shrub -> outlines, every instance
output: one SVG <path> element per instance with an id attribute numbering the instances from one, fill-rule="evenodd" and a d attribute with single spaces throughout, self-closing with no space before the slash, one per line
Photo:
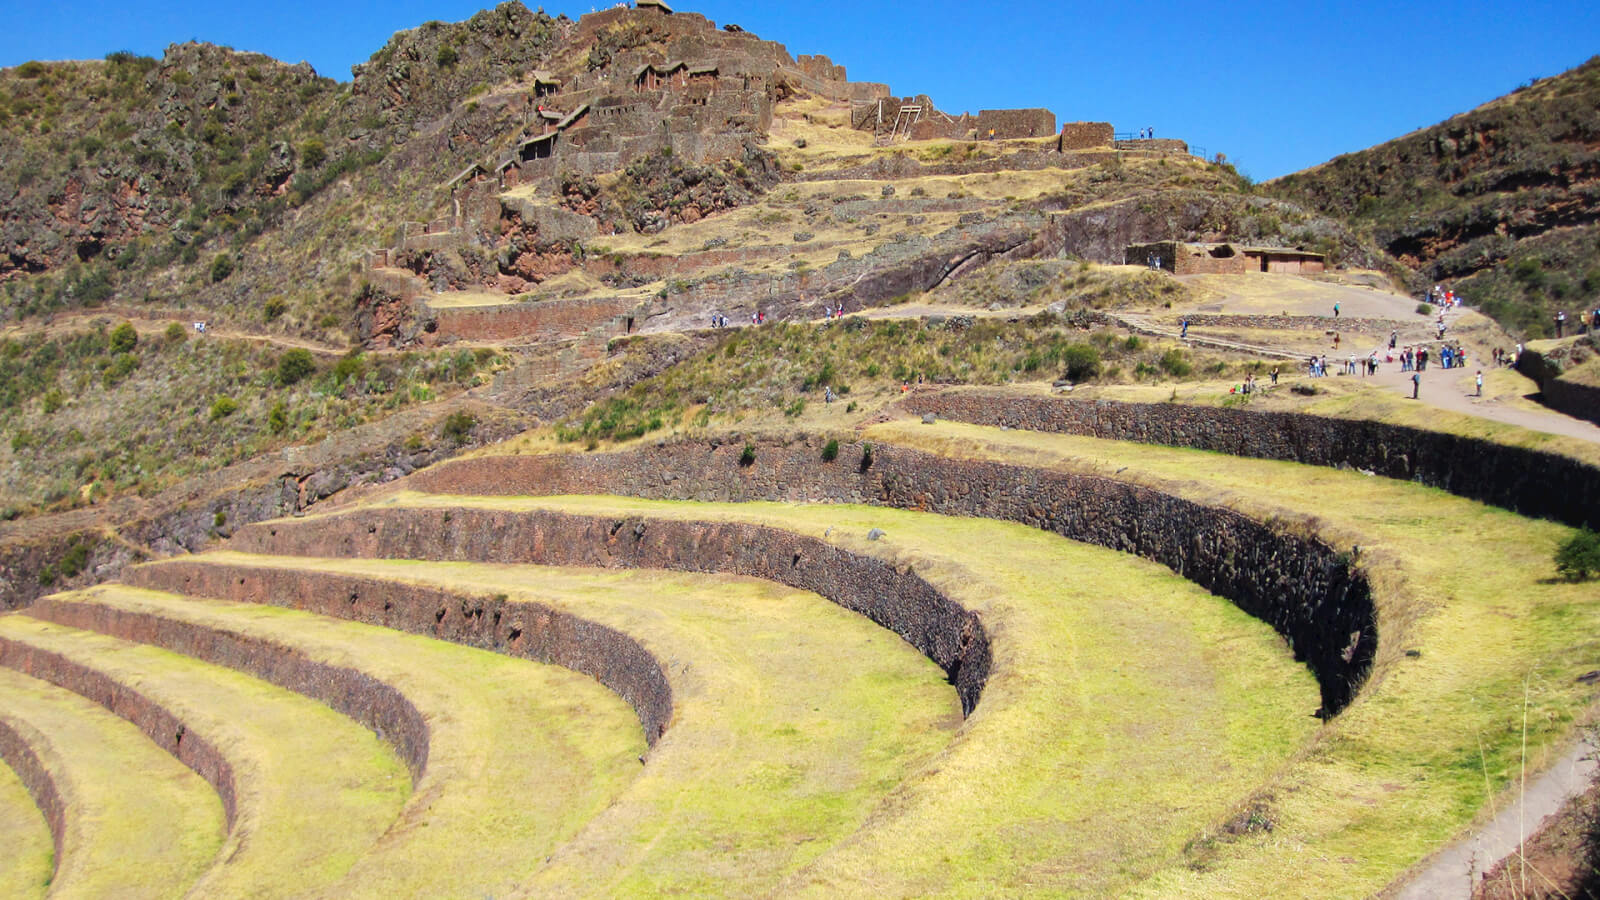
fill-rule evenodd
<path id="1" fill-rule="evenodd" d="M 333 370 L 333 374 L 336 381 L 342 383 L 350 381 L 360 376 L 364 370 L 364 361 L 359 350 L 353 350 L 337 362 Z"/>
<path id="2" fill-rule="evenodd" d="M 69 545 L 56 567 L 60 575 L 66 578 L 72 578 L 78 575 L 87 567 L 91 549 L 90 545 L 79 538 L 75 538 Z"/>
<path id="3" fill-rule="evenodd" d="M 311 138 L 301 144 L 299 151 L 300 161 L 306 168 L 317 168 L 327 159 L 326 147 L 321 140 L 316 138 Z"/>
<path id="4" fill-rule="evenodd" d="M 209 271 L 210 279 L 213 283 L 219 282 L 231 275 L 234 269 L 234 262 L 230 255 L 223 253 L 215 257 Z"/>
<path id="5" fill-rule="evenodd" d="M 302 348 L 294 348 L 285 352 L 279 359 L 277 365 L 277 379 L 283 386 L 292 386 L 311 374 L 315 371 L 315 363 L 309 351 Z"/>
<path id="6" fill-rule="evenodd" d="M 436 56 L 436 62 L 439 67 L 446 68 L 454 66 L 459 61 L 459 54 L 453 47 L 445 46 L 440 48 Z"/>
<path id="7" fill-rule="evenodd" d="M 747 467 L 753 464 L 755 460 L 756 454 L 754 445 L 748 443 L 744 445 L 739 458 L 739 465 Z"/>
<path id="8" fill-rule="evenodd" d="M 1600 534 L 1585 528 L 1580 530 L 1559 547 L 1554 558 L 1558 572 L 1564 577 L 1573 581 L 1583 581 L 1600 574 Z"/>
<path id="9" fill-rule="evenodd" d="M 1160 368 L 1167 373 L 1175 377 L 1181 377 L 1189 375 L 1193 370 L 1191 365 L 1182 351 L 1174 348 L 1163 354 L 1159 361 Z"/>
<path id="10" fill-rule="evenodd" d="M 183 326 L 175 321 L 170 323 L 165 332 L 165 338 L 170 343 L 177 343 L 186 340 L 187 333 Z"/>
<path id="11" fill-rule="evenodd" d="M 1428 316 L 1433 313 L 1433 307 L 1428 303 L 1424 302 L 1418 304 L 1414 311 L 1419 315 Z"/>
<path id="12" fill-rule="evenodd" d="M 1075 382 L 1083 381 L 1098 375 L 1100 370 L 1100 359 L 1098 351 L 1090 344 L 1078 343 L 1067 346 L 1062 354 L 1067 378 Z"/>
<path id="13" fill-rule="evenodd" d="M 265 320 L 270 322 L 282 316 L 287 309 L 287 302 L 282 296 L 274 296 L 266 300 L 263 306 L 263 316 Z"/>
<path id="14" fill-rule="evenodd" d="M 862 455 L 859 465 L 859 470 L 863 472 L 867 471 L 871 466 L 873 462 L 873 458 L 872 447 L 870 443 L 864 443 Z"/>
<path id="15" fill-rule="evenodd" d="M 225 395 L 219 395 L 215 399 L 210 409 L 210 419 L 214 421 L 224 418 L 237 411 L 238 403 L 232 398 Z"/>
<path id="16" fill-rule="evenodd" d="M 830 439 L 823 448 L 822 455 L 822 459 L 829 462 L 833 461 L 837 458 L 839 451 L 839 443 L 837 439 Z"/>
<path id="17" fill-rule="evenodd" d="M 284 403 L 280 401 L 269 410 L 267 424 L 272 433 L 281 433 L 288 428 L 288 420 L 287 409 Z"/>
<path id="18" fill-rule="evenodd" d="M 476 418 L 468 412 L 459 410 L 452 413 L 445 418 L 441 431 L 442 436 L 459 445 L 464 444 L 470 436 L 470 432 L 477 423 Z"/>
<path id="19" fill-rule="evenodd" d="M 109 336 L 109 349 L 113 354 L 130 352 L 136 347 L 138 339 L 136 330 L 130 322 L 124 321 L 112 329 Z"/>
<path id="20" fill-rule="evenodd" d="M 59 389 L 53 388 L 45 393 L 42 398 L 42 404 L 43 412 L 47 415 L 52 414 L 61 408 L 64 402 L 64 395 Z"/>

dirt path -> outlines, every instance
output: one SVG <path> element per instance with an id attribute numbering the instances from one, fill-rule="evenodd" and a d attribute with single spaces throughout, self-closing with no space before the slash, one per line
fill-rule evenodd
<path id="1" fill-rule="evenodd" d="M 1596 748 L 1580 740 L 1527 787 L 1512 805 L 1501 811 L 1481 829 L 1438 853 L 1429 865 L 1393 895 L 1394 900 L 1440 900 L 1444 898 L 1470 898 L 1473 886 L 1483 874 L 1501 860 L 1515 855 L 1524 841 L 1535 833 L 1547 817 L 1555 814 L 1569 801 L 1582 794 L 1600 769 L 1592 757 Z M 1537 877 L 1530 873 L 1530 884 Z"/>
<path id="2" fill-rule="evenodd" d="M 193 329 L 194 312 L 172 311 L 144 312 L 130 316 L 126 310 L 97 309 L 55 314 L 48 321 L 13 325 L 0 331 L 0 339 L 18 339 L 35 334 L 56 335 L 80 331 L 99 322 L 109 326 L 124 321 L 130 322 L 142 338 L 162 336 L 174 321 L 183 326 L 190 339 L 219 339 L 240 340 L 269 344 L 286 348 L 300 348 L 324 356 L 339 356 L 347 352 L 347 348 L 294 337 L 242 330 L 208 322 L 204 334 L 198 333 Z"/>

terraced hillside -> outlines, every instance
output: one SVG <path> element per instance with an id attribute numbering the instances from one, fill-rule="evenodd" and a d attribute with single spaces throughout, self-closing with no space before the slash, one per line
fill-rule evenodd
<path id="1" fill-rule="evenodd" d="M 245 883 L 268 895 L 709 894 L 1362 896 L 1399 882 L 1520 777 L 1559 755 L 1588 703 L 1594 591 L 1546 577 L 1549 547 L 1571 529 L 1412 483 L 1411 479 L 1577 523 L 1594 510 L 1592 465 L 1570 460 L 1571 480 L 1488 484 L 1460 477 L 1490 458 L 1538 452 L 1394 427 L 1383 448 L 1418 447 L 1381 465 L 1362 423 L 1242 412 L 1171 420 L 1172 432 L 1144 430 L 1140 409 L 1001 393 L 917 392 L 892 416 L 828 453 L 817 436 L 722 444 L 670 442 L 608 454 L 482 455 L 432 468 L 367 499 L 319 514 L 247 525 L 222 550 L 134 567 L 117 585 L 58 595 L 0 619 L 0 661 L 15 671 L 0 714 L 18 739 L 0 746 L 43 809 L 29 840 L 58 840 L 57 871 L 111 879 L 131 864 L 175 893 L 188 877 L 202 895 L 232 896 Z M 49 751 L 84 739 L 73 717 L 111 731 L 118 715 L 157 747 L 196 771 L 221 803 L 171 824 L 194 854 L 174 869 L 87 854 L 81 815 L 128 790 L 95 783 L 108 761 L 74 763 Z M 314 848 L 318 864 L 289 866 L 296 879 L 258 874 Z M 1115 437 L 1204 446 L 1206 451 L 1120 442 Z M 986 424 L 920 423 L 920 413 Z M 1381 467 L 1387 478 L 1327 466 Z"/>

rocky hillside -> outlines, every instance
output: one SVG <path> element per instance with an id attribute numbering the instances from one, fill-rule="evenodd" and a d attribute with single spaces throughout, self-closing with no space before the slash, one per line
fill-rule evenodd
<path id="1" fill-rule="evenodd" d="M 1445 282 L 1503 323 L 1535 338 L 1551 333 L 1554 312 L 1594 306 L 1600 291 L 1600 224 L 1600 56 L 1570 71 L 1535 83 L 1437 125 L 1267 184 L 1269 192 L 1347 220 L 1412 271 L 1415 288 Z"/>

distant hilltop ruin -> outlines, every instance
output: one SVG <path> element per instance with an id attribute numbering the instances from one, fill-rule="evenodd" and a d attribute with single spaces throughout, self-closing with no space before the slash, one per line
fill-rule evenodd
<path id="1" fill-rule="evenodd" d="M 587 176 L 620 169 L 641 156 L 667 149 L 677 158 L 696 163 L 738 156 L 747 141 L 764 137 L 771 127 L 774 104 L 801 93 L 851 105 L 851 126 L 889 140 L 1046 138 L 1056 134 L 1056 116 L 1048 109 L 1002 109 L 952 115 L 939 111 L 926 95 L 896 98 L 885 84 L 849 81 L 844 67 L 821 55 L 792 57 L 782 44 L 761 39 L 732 23 L 721 28 L 701 14 L 674 12 L 666 4 L 646 0 L 633 7 L 620 6 L 581 17 L 566 40 L 575 51 L 555 71 L 533 73 L 526 82 L 527 127 L 510 152 L 462 171 L 445 186 L 453 189 L 491 178 L 500 190 L 563 172 Z M 1060 132 L 1064 150 L 1111 145 L 1115 136 L 1109 123 L 1073 123 Z"/>

